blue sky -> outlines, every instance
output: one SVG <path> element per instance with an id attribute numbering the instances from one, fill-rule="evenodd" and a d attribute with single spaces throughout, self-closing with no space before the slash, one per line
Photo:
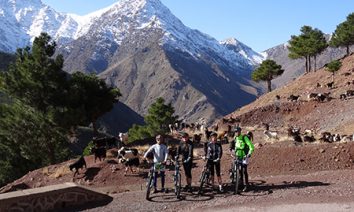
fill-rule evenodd
<path id="1" fill-rule="evenodd" d="M 354 12 L 354 0 L 298 0 L 294 1 L 286 0 L 161 0 L 186 26 L 197 29 L 214 37 L 218 40 L 222 40 L 230 37 L 234 37 L 257 51 L 262 51 L 288 41 L 291 35 L 297 35 L 301 26 L 308 25 L 319 29 L 326 33 L 332 33 L 340 22 L 344 21 L 348 14 Z M 83 15 L 108 6 L 118 0 L 41 0 L 45 3 L 51 6 L 58 11 L 63 12 L 68 12 Z"/>

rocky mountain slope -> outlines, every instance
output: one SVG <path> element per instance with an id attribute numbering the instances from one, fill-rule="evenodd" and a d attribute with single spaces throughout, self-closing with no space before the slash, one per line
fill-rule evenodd
<path id="1" fill-rule="evenodd" d="M 283 66 L 281 67 L 285 70 L 282 76 L 277 78 L 272 81 L 274 87 L 281 87 L 287 84 L 304 73 L 305 73 L 305 60 L 301 59 L 293 60 L 288 57 L 289 52 L 287 48 L 287 44 L 282 44 L 277 46 L 276 46 L 265 51 L 261 54 L 266 58 L 275 60 L 279 64 Z M 333 60 L 341 58 L 346 54 L 345 48 L 333 48 L 329 47 L 317 57 L 317 64 L 316 62 L 317 69 L 322 67 L 326 64 Z M 312 58 L 312 68 L 314 68 L 314 61 Z M 352 52 L 354 49 L 354 47 L 351 47 Z M 329 40 L 329 35 L 327 35 L 327 36 Z"/>
<path id="2" fill-rule="evenodd" d="M 65 59 L 65 69 L 69 72 L 79 71 L 98 74 L 108 83 L 121 89 L 123 94 L 122 101 L 141 115 L 145 114 L 151 103 L 158 97 L 163 97 L 176 108 L 176 114 L 188 121 L 195 121 L 201 117 L 205 117 L 208 121 L 226 114 L 241 106 L 250 102 L 263 90 L 261 86 L 250 81 L 250 72 L 258 62 L 262 60 L 261 56 L 245 45 L 238 42 L 219 42 L 213 38 L 197 30 L 188 28 L 176 17 L 158 0 L 121 0 L 109 7 L 85 16 L 60 13 L 45 5 L 39 0 L 1 0 L 0 22 L 3 38 L 0 46 L 0 50 L 11 51 L 29 44 L 41 31 L 46 31 L 57 41 L 59 49 L 58 53 L 63 54 Z"/>
<path id="3" fill-rule="evenodd" d="M 354 54 L 341 60 L 343 64 L 341 68 L 335 75 L 335 80 L 334 87 L 331 89 L 325 86 L 333 80 L 331 74 L 323 69 L 303 75 L 282 88 L 279 88 L 258 98 L 255 102 L 241 108 L 226 117 L 239 118 L 243 126 L 261 126 L 261 123 L 269 123 L 271 128 L 280 130 L 286 133 L 287 126 L 299 127 L 303 130 L 308 129 L 314 130 L 317 135 L 322 132 L 327 131 L 340 134 L 353 135 L 354 131 L 354 119 L 353 106 L 354 100 L 353 96 L 348 97 L 347 100 L 340 99 L 340 95 L 345 93 L 349 90 L 354 90 Z M 320 102 L 308 99 L 309 93 L 326 93 L 330 92 L 331 101 Z M 299 101 L 291 101 L 287 99 L 291 95 L 300 95 Z M 280 100 L 276 100 L 276 95 L 280 96 Z M 279 106 L 279 112 L 275 109 Z"/>

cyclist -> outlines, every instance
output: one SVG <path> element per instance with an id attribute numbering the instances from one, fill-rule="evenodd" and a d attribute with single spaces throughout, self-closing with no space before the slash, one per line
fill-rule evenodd
<path id="1" fill-rule="evenodd" d="M 242 186 L 244 192 L 248 190 L 249 184 L 247 167 L 248 163 L 248 160 L 251 156 L 254 150 L 254 146 L 248 136 L 241 133 L 242 129 L 240 127 L 236 127 L 235 130 L 235 135 L 234 139 L 230 144 L 230 150 L 231 152 L 235 151 L 235 156 L 240 160 L 242 160 L 240 177 L 241 175 L 241 188 Z M 245 184 L 243 180 L 243 179 L 243 175 L 245 178 Z M 252 136 L 252 141 L 253 139 L 253 134 Z"/>
<path id="2" fill-rule="evenodd" d="M 215 168 L 216 174 L 218 179 L 219 189 L 220 192 L 223 192 L 221 175 L 220 174 L 220 162 L 222 155 L 222 148 L 221 144 L 217 141 L 217 133 L 213 132 L 215 133 L 211 133 L 210 137 L 210 141 L 206 144 L 204 148 L 205 152 L 205 156 L 204 159 L 207 159 L 207 164 L 209 168 L 211 175 L 211 179 L 210 177 L 213 187 L 214 185 L 214 166 Z"/>
<path id="3" fill-rule="evenodd" d="M 187 184 L 184 189 L 191 192 L 192 191 L 191 187 L 192 179 L 192 172 L 193 152 L 193 144 L 189 137 L 188 133 L 182 132 L 181 135 L 182 135 L 182 139 L 179 146 L 177 150 L 176 158 L 178 161 L 179 155 L 182 155 L 183 165 L 184 170 L 186 178 L 186 182 Z"/>
<path id="4" fill-rule="evenodd" d="M 152 145 L 147 151 L 144 155 L 144 159 L 146 159 L 148 155 L 152 153 L 153 154 L 153 158 L 155 174 L 154 176 L 153 183 L 154 189 L 153 193 L 157 193 L 157 183 L 158 171 L 160 171 L 161 181 L 161 188 L 162 186 L 161 192 L 166 192 L 165 187 L 164 189 L 165 181 L 165 167 L 168 156 L 168 149 L 166 145 L 164 143 L 164 139 L 162 135 L 157 135 L 156 138 L 156 144 Z"/>

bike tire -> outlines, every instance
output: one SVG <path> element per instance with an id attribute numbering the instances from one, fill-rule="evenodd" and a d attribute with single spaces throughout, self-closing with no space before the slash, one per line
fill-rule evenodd
<path id="1" fill-rule="evenodd" d="M 201 178 L 199 189 L 198 193 L 199 195 L 202 194 L 203 186 L 206 180 L 206 173 L 207 172 L 203 171 Z"/>
<path id="2" fill-rule="evenodd" d="M 234 172 L 234 187 L 235 185 L 234 190 L 234 194 L 239 194 L 240 190 L 239 192 L 240 175 L 239 171 L 238 166 L 235 165 Z"/>
<path id="3" fill-rule="evenodd" d="M 180 199 L 181 197 L 181 175 L 179 172 L 176 176 L 175 188 L 175 192 L 177 199 Z"/>
<path id="4" fill-rule="evenodd" d="M 150 172 L 147 185 L 146 194 L 146 200 L 150 200 L 151 188 L 152 188 L 153 178 L 153 174 L 150 170 Z"/>

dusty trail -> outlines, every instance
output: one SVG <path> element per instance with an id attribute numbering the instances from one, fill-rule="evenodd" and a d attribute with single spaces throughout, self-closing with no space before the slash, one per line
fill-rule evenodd
<path id="1" fill-rule="evenodd" d="M 114 195 L 114 201 L 104 207 L 88 210 L 91 211 L 192 211 L 213 211 L 217 210 L 226 211 L 233 211 L 240 209 L 246 209 L 252 211 L 326 211 L 354 211 L 354 170 L 338 170 L 336 171 L 325 171 L 315 172 L 303 175 L 283 175 L 254 178 L 252 181 L 252 190 L 241 195 L 232 195 L 232 191 L 228 190 L 223 194 L 219 194 L 215 192 L 207 192 L 205 196 L 199 196 L 194 193 L 183 193 L 185 200 L 177 201 L 173 193 L 165 194 L 159 193 L 153 196 L 152 201 L 145 201 L 143 191 L 122 193 Z"/>

